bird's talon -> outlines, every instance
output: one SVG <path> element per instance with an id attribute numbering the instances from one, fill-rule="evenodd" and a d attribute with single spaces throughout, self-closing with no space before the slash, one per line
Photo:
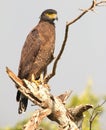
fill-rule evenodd
<path id="1" fill-rule="evenodd" d="M 35 80 L 35 77 L 33 73 L 31 77 L 31 82 L 35 83 L 38 87 L 39 84 L 41 84 L 41 80 L 39 79 L 40 80 Z"/>

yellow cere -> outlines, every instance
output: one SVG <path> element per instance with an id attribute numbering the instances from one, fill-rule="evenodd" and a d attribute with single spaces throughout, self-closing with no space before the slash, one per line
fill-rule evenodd
<path id="1" fill-rule="evenodd" d="M 53 14 L 47 13 L 45 14 L 51 19 L 55 19 L 57 16 L 57 14 Z"/>

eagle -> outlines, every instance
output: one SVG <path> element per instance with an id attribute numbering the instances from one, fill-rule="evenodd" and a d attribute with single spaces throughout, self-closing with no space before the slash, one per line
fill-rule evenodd
<path id="1" fill-rule="evenodd" d="M 29 81 L 31 81 L 33 75 L 35 80 L 38 80 L 40 77 L 41 73 L 45 73 L 48 65 L 50 64 L 53 59 L 53 55 L 55 47 L 55 25 L 54 21 L 58 19 L 57 15 L 57 11 L 53 9 L 48 9 L 44 11 L 43 11 L 40 17 L 40 19 L 38 25 L 33 28 L 27 36 L 23 47 L 21 52 L 20 65 L 19 63 L 18 73 L 18 77 L 21 79 L 26 79 Z M 25 96 L 18 90 L 16 97 L 16 99 L 19 103 L 18 113 L 21 114 L 21 113 L 26 111 L 27 106 L 28 102 L 28 98 Z"/>

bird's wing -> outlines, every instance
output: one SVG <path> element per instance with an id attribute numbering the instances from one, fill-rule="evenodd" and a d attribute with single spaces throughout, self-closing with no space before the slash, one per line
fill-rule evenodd
<path id="1" fill-rule="evenodd" d="M 21 78 L 27 78 L 29 72 L 33 63 L 35 58 L 39 51 L 41 43 L 41 41 L 39 37 L 39 33 L 37 29 L 37 27 L 35 27 L 29 34 L 27 37 L 21 53 L 21 57 L 20 62 L 18 76 Z"/>

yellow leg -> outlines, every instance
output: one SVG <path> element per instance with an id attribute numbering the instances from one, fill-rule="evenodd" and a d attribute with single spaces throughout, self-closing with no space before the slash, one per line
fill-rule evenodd
<path id="1" fill-rule="evenodd" d="M 44 83 L 44 74 L 42 73 L 41 72 L 39 80 L 35 80 L 35 77 L 33 73 L 31 76 L 31 82 L 34 82 L 38 87 L 40 84 L 44 84 L 44 87 L 48 88 L 50 91 L 50 89 L 49 85 Z"/>
<path id="2" fill-rule="evenodd" d="M 43 83 L 43 79 L 44 79 L 43 73 L 41 73 L 40 76 L 41 77 L 37 80 L 35 80 L 35 77 L 33 73 L 31 76 L 31 82 L 33 82 L 37 85 L 42 84 Z"/>
<path id="3" fill-rule="evenodd" d="M 40 75 L 40 82 L 43 83 L 44 78 L 44 74 L 42 72 Z"/>
<path id="4" fill-rule="evenodd" d="M 33 73 L 31 76 L 31 82 L 35 82 L 35 78 Z"/>

